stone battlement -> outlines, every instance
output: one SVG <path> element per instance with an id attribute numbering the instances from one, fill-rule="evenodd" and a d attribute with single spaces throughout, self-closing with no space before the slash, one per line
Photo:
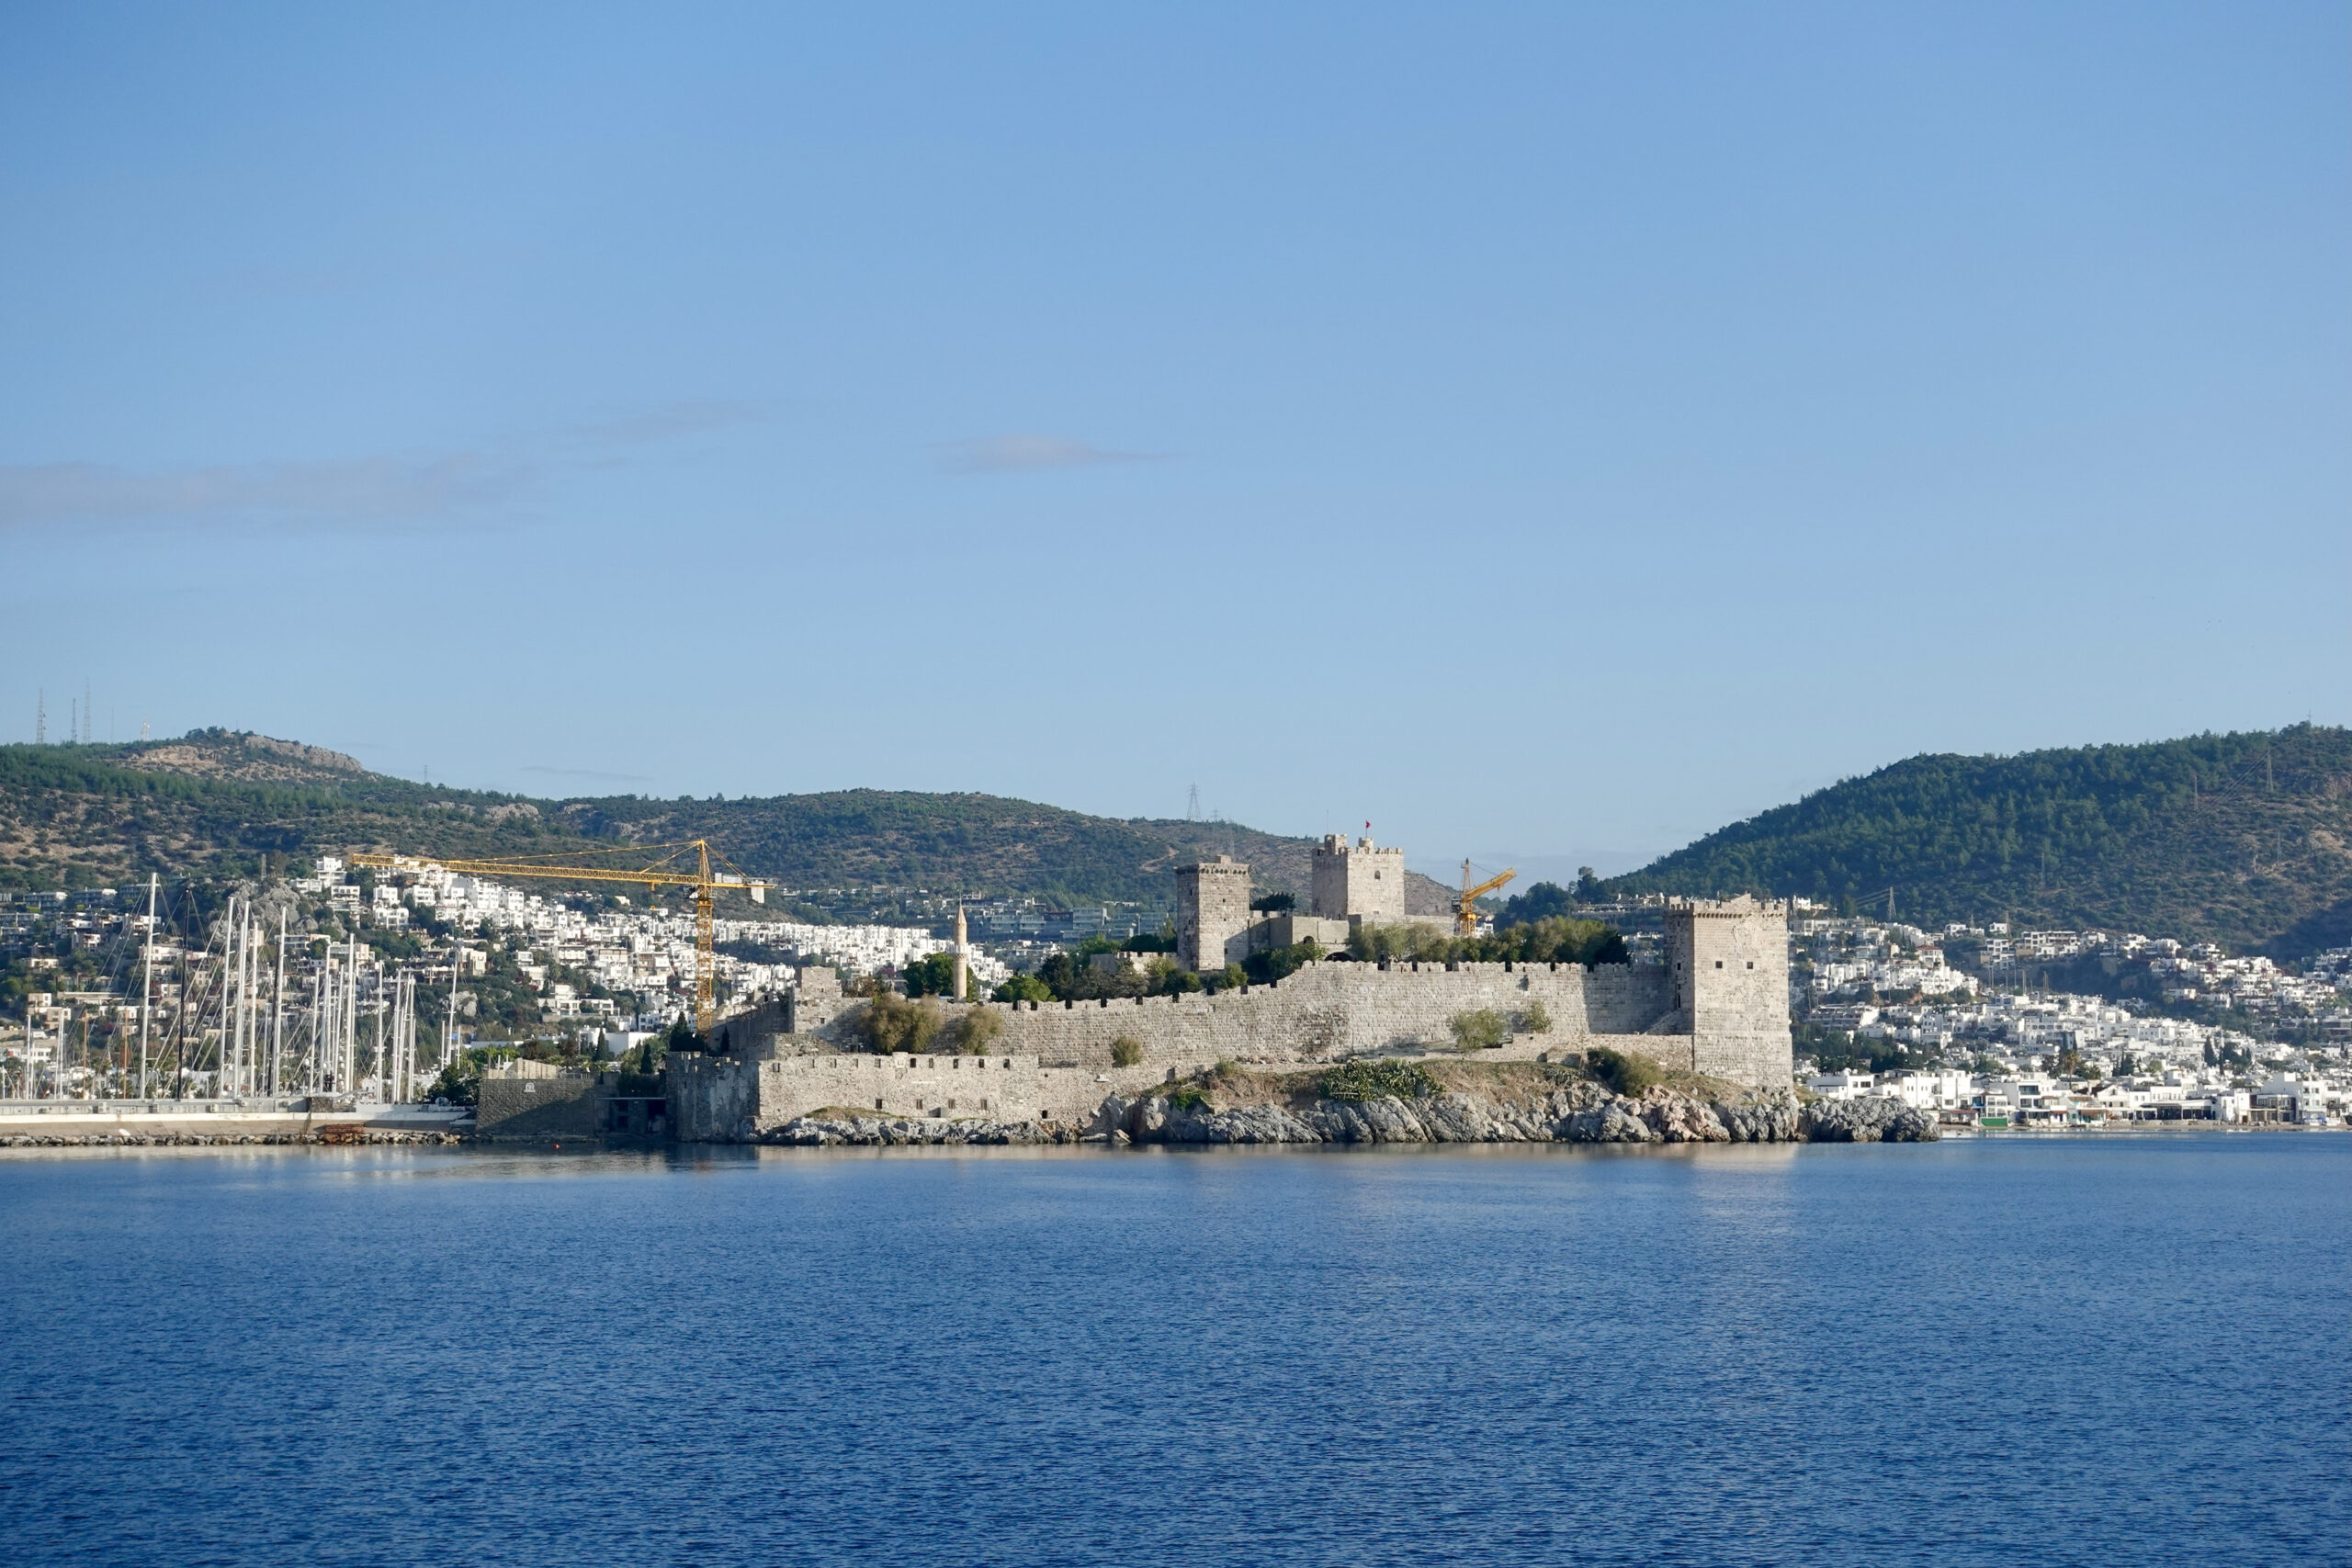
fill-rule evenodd
<path id="1" fill-rule="evenodd" d="M 1743 898 L 1668 906 L 1666 963 L 1648 964 L 1315 962 L 1276 983 L 1153 997 L 1047 1002 L 940 1004 L 952 1020 L 968 1007 L 994 1013 L 999 1023 L 989 1055 L 868 1055 L 849 1032 L 863 1004 L 840 997 L 831 971 L 814 976 L 810 1005 L 791 1011 L 802 1033 L 739 1043 L 729 1055 L 673 1056 L 669 1092 L 681 1137 L 734 1140 L 827 1105 L 893 1116 L 1082 1121 L 1102 1100 L 1226 1060 L 1283 1067 L 1452 1047 L 1453 1021 L 1466 1012 L 1491 1011 L 1532 1051 L 1580 1052 L 1603 1045 L 1756 1089 L 1785 1089 L 1792 1077 L 1785 906 Z M 1180 869 L 1179 960 L 1216 972 L 1250 927 L 1248 866 L 1223 857 Z M 1396 852 L 1326 841 L 1332 859 L 1384 874 Z"/>

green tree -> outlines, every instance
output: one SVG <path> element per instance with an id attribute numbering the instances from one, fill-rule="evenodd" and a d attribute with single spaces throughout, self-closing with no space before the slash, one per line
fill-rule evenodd
<path id="1" fill-rule="evenodd" d="M 1055 999 L 1051 987 L 1037 976 L 1015 974 L 996 987 L 992 995 L 995 1001 L 1006 1003 L 1027 1002 L 1043 1002 Z"/>
<path id="2" fill-rule="evenodd" d="M 906 996 L 918 998 L 926 995 L 946 997 L 953 996 L 956 962 L 953 952 L 943 952 L 931 954 L 906 966 L 900 975 Z"/>

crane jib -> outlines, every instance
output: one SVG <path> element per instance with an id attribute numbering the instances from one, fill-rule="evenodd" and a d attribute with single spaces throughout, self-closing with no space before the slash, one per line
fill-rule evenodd
<path id="1" fill-rule="evenodd" d="M 707 1034 L 715 1019 L 712 888 L 743 888 L 761 905 L 775 883 L 735 871 L 712 871 L 708 841 L 696 840 L 676 844 L 636 845 L 607 852 L 580 852 L 581 855 L 606 853 L 639 857 L 670 852 L 653 863 L 633 867 L 607 865 L 587 866 L 553 863 L 548 859 L 448 859 L 363 852 L 349 856 L 351 866 L 419 872 L 431 865 L 450 873 L 494 877 L 533 877 L 555 880 L 639 884 L 651 890 L 667 886 L 694 889 L 696 922 L 696 1032 Z M 694 856 L 692 872 L 672 868 L 691 851 Z"/>

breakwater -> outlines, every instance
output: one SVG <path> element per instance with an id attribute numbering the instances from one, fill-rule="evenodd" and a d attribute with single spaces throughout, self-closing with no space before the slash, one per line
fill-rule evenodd
<path id="1" fill-rule="evenodd" d="M 356 1130 L 348 1133 L 332 1127 L 296 1132 L 228 1132 L 138 1131 L 10 1133 L 0 1136 L 0 1148 L 45 1148 L 213 1147 L 272 1145 L 343 1146 L 453 1145 L 466 1141 L 457 1133 Z"/>

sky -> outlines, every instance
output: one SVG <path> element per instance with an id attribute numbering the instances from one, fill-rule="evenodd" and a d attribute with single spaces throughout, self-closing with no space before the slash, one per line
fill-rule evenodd
<path id="1" fill-rule="evenodd" d="M 336 747 L 389 773 L 537 795 L 761 795 L 853 787 L 990 791 L 1125 818 L 1216 814 L 1277 832 L 1363 829 L 1434 869 L 1457 860 L 1616 870 L 1836 780 L 1922 751 L 1999 752 L 2352 717 L 2352 6 L 2337 5 L 950 6 L 119 6 L 18 2 L 0 24 L 0 739 L 60 738 L 86 689 L 96 739 L 219 725 Z"/>

